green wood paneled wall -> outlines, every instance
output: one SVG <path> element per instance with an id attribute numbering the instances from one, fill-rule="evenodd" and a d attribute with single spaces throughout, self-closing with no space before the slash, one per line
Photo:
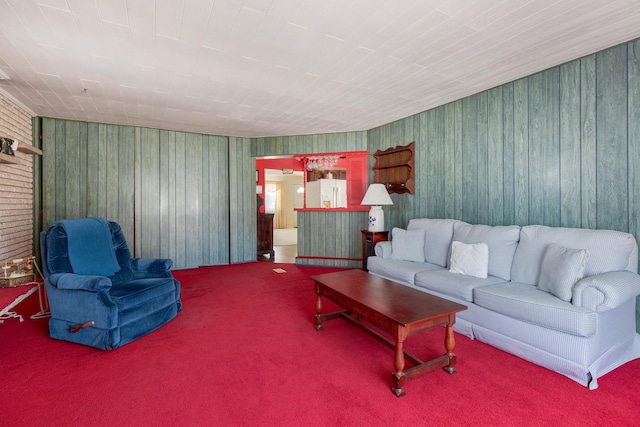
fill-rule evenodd
<path id="1" fill-rule="evenodd" d="M 55 220 L 96 216 L 119 222 L 135 257 L 172 257 L 176 268 L 229 263 L 229 215 L 228 138 L 173 131 L 43 118 L 43 167 L 42 200 L 44 229 Z"/>
<path id="2" fill-rule="evenodd" d="M 395 205 L 385 208 L 387 228 L 406 227 L 408 220 L 416 217 L 451 218 L 491 225 L 526 224 L 607 229 L 631 232 L 640 242 L 640 41 L 633 41 L 544 71 L 537 74 L 368 131 L 369 152 L 416 141 L 416 195 L 391 195 Z M 637 326 L 640 331 L 640 311 L 637 311 Z"/>
<path id="3" fill-rule="evenodd" d="M 231 247 L 230 262 L 237 263 L 257 260 L 257 216 L 255 170 L 255 159 L 251 155 L 251 138 L 229 137 L 229 169 L 230 178 L 229 182 L 230 194 L 229 202 L 231 215 L 230 232 Z"/>
<path id="4" fill-rule="evenodd" d="M 311 258 L 297 258 L 297 265 L 314 265 L 353 268 L 360 268 L 362 264 L 360 259 L 362 254 L 361 237 L 361 230 L 367 228 L 363 224 L 366 220 L 367 212 L 344 212 L 332 211 L 330 212 L 298 212 L 298 256 Z"/>
<path id="5" fill-rule="evenodd" d="M 42 210 L 42 156 L 34 156 L 33 167 L 33 247 L 33 254 L 37 260 L 41 260 L 40 241 L 40 233 L 42 229 L 42 217 L 40 214 Z M 42 122 L 39 117 L 32 117 L 32 145 L 37 148 L 42 149 L 42 141 L 40 137 L 42 134 Z"/>
<path id="6" fill-rule="evenodd" d="M 322 265 L 342 267 L 358 267 L 362 265 L 360 261 L 325 259 L 320 257 L 335 258 L 361 258 L 361 230 L 367 227 L 367 212 L 298 212 L 298 256 L 319 257 L 321 258 L 298 258 L 297 264 L 304 265 Z M 299 154 L 345 151 L 362 151 L 367 150 L 367 132 L 362 131 L 317 135 L 253 138 L 252 158 L 270 156 L 288 156 Z"/>
<path id="7" fill-rule="evenodd" d="M 253 144 L 252 155 L 255 157 L 278 156 L 291 156 L 297 154 L 317 153 L 347 151 L 363 151 L 368 149 L 367 144 L 367 132 L 363 131 L 351 132 L 314 135 L 291 136 L 275 137 L 253 138 Z"/>
<path id="8" fill-rule="evenodd" d="M 44 230 L 55 220 L 96 216 L 100 216 L 119 222 L 128 241 L 133 243 L 134 193 L 134 128 L 125 126 L 107 125 L 44 118 L 42 126 L 42 147 L 43 151 L 42 168 L 42 194 L 43 226 Z"/>

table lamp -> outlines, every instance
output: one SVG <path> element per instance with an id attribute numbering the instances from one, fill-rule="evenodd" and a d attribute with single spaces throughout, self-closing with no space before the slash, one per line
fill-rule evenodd
<path id="1" fill-rule="evenodd" d="M 375 232 L 384 231 L 384 212 L 381 205 L 392 205 L 393 203 L 388 193 L 384 184 L 378 183 L 374 183 L 369 186 L 361 203 L 361 205 L 370 205 L 368 231 Z"/>

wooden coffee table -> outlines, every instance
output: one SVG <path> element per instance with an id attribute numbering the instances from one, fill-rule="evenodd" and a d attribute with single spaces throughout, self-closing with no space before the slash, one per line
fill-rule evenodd
<path id="1" fill-rule="evenodd" d="M 428 294 L 363 271 L 354 269 L 346 271 L 310 276 L 315 281 L 316 301 L 315 329 L 321 331 L 323 322 L 335 318 L 341 318 L 363 330 L 394 350 L 392 381 L 392 391 L 397 396 L 404 396 L 405 382 L 442 367 L 449 374 L 455 374 L 456 356 L 454 352 L 455 344 L 453 329 L 456 313 L 467 309 L 466 306 Z M 444 345 L 447 352 L 442 356 L 426 362 L 403 349 L 404 340 L 410 336 L 439 326 L 445 326 L 445 336 Z M 337 312 L 322 314 L 322 296 L 345 308 Z M 391 336 L 392 340 L 360 321 L 365 321 Z M 405 359 L 411 363 L 411 367 L 405 370 Z"/>

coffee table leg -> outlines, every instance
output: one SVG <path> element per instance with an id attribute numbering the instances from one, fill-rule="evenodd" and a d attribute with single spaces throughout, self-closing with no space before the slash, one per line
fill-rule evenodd
<path id="1" fill-rule="evenodd" d="M 322 329 L 322 320 L 323 322 L 322 313 L 322 302 L 320 294 L 317 283 L 316 285 L 316 306 L 315 325 L 315 329 L 319 331 L 320 330 Z"/>
<path id="2" fill-rule="evenodd" d="M 446 326 L 445 343 L 445 347 L 447 351 L 446 355 L 449 359 L 449 365 L 444 367 L 443 369 L 452 375 L 456 372 L 455 366 L 456 362 L 456 356 L 454 352 L 455 346 L 455 340 L 453 331 L 453 327 L 450 323 Z"/>
<path id="3" fill-rule="evenodd" d="M 395 331 L 394 365 L 394 371 L 392 374 L 392 392 L 398 397 L 404 396 L 406 393 L 404 389 L 407 379 L 404 373 L 405 361 L 403 346 L 403 343 L 406 337 L 406 330 L 399 326 Z"/>

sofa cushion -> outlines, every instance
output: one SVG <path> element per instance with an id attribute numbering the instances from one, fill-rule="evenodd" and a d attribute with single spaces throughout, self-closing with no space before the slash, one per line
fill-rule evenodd
<path id="1" fill-rule="evenodd" d="M 584 274 L 587 277 L 605 272 L 627 270 L 637 272 L 637 248 L 635 238 L 630 234 L 616 231 L 567 228 L 536 225 L 523 226 L 520 233 L 520 240 L 513 260 L 511 281 L 534 285 L 538 283 L 543 256 L 549 244 L 554 243 L 570 248 L 584 249 L 588 251 L 590 255 L 586 262 Z"/>
<path id="2" fill-rule="evenodd" d="M 479 306 L 504 315 L 530 323 L 573 335 L 585 337 L 593 336 L 596 332 L 597 322 L 597 317 L 595 312 L 586 308 L 575 306 L 556 297 L 550 293 L 539 290 L 537 287 L 521 283 L 506 282 L 474 288 L 474 303 Z"/>
<path id="3" fill-rule="evenodd" d="M 425 262 L 424 251 L 424 246 L 425 242 L 424 237 L 425 233 L 425 229 L 420 229 L 409 231 L 399 228 L 394 227 L 392 230 L 392 250 L 391 257 L 392 259 L 416 262 Z"/>
<path id="4" fill-rule="evenodd" d="M 586 250 L 574 249 L 568 248 L 552 243 L 547 248 L 542 260 L 540 277 L 537 286 L 540 290 L 548 292 L 565 301 L 571 301 L 573 286 L 583 277 L 586 260 L 589 254 Z"/>
<path id="5" fill-rule="evenodd" d="M 425 229 L 425 243 L 424 247 L 425 255 L 425 260 L 430 263 L 443 267 L 447 266 L 449 252 L 453 234 L 454 224 L 461 221 L 452 219 L 440 219 L 421 218 L 417 219 L 411 219 L 407 227 L 407 230 Z"/>
<path id="6" fill-rule="evenodd" d="M 485 243 L 467 244 L 453 240 L 451 250 L 450 267 L 449 272 L 481 278 L 487 278 L 488 264 L 488 247 Z"/>
<path id="7" fill-rule="evenodd" d="M 462 222 L 457 222 L 454 226 L 453 240 L 465 243 L 487 243 L 489 250 L 488 274 L 494 276 L 507 280 L 511 280 L 511 266 L 514 254 L 518 245 L 520 234 L 520 227 L 515 225 L 509 226 L 501 226 L 473 225 Z"/>
<path id="8" fill-rule="evenodd" d="M 420 263 L 398 260 L 394 260 L 390 258 L 384 258 L 376 256 L 374 257 L 369 257 L 367 261 L 367 268 L 370 272 L 401 283 L 413 285 L 416 273 L 423 271 L 434 269 L 440 269 L 441 267 L 428 263 Z"/>
<path id="9" fill-rule="evenodd" d="M 418 272 L 415 276 L 415 286 L 436 292 L 469 302 L 473 302 L 473 288 L 504 282 L 503 279 L 492 276 L 483 279 L 473 276 L 450 273 L 446 268 L 440 268 Z"/>

